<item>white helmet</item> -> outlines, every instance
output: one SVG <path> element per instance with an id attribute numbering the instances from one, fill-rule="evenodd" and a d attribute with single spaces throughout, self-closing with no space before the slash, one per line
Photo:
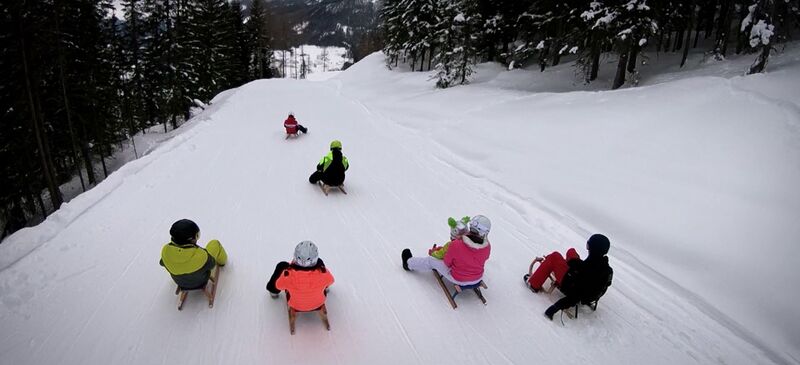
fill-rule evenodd
<path id="1" fill-rule="evenodd" d="M 482 238 L 485 238 L 488 234 L 491 228 L 491 224 L 490 220 L 486 217 L 482 215 L 476 215 L 470 219 L 469 224 L 469 231 L 477 235 Z"/>
<path id="2" fill-rule="evenodd" d="M 318 249 L 316 245 L 311 241 L 303 241 L 296 245 L 294 256 L 294 263 L 300 266 L 305 267 L 312 267 L 316 265 L 318 260 Z"/>

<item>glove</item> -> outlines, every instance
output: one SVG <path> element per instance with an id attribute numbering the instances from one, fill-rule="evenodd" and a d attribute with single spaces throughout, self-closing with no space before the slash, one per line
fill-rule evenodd
<path id="1" fill-rule="evenodd" d="M 429 256 L 433 257 L 437 259 L 443 259 L 449 247 L 450 241 L 443 246 L 439 247 L 435 245 L 429 250 Z"/>

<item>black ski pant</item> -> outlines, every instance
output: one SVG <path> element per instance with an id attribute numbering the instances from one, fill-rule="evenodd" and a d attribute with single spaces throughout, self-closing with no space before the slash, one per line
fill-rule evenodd
<path id="1" fill-rule="evenodd" d="M 309 181 L 311 184 L 315 184 L 323 179 L 324 173 L 321 171 L 316 171 L 309 176 Z"/>
<path id="2" fill-rule="evenodd" d="M 279 294 L 281 291 L 276 288 L 275 284 L 280 275 L 284 272 L 283 271 L 290 267 L 290 263 L 284 261 L 280 261 L 276 266 L 275 270 L 272 275 L 266 286 L 266 290 L 274 294 Z"/>

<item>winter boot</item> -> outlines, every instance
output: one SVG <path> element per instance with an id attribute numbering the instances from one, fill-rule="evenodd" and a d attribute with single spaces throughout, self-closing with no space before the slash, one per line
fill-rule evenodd
<path id="1" fill-rule="evenodd" d="M 410 250 L 410 249 L 405 248 L 402 252 L 402 263 L 403 269 L 407 271 L 411 271 L 408 266 L 408 259 L 412 257 L 412 254 Z"/>
<path id="2" fill-rule="evenodd" d="M 532 287 L 529 281 L 531 274 L 525 274 L 523 277 L 523 279 L 527 287 L 534 293 L 539 293 L 541 290 L 541 288 L 536 288 Z"/>
<path id="3" fill-rule="evenodd" d="M 552 320 L 554 316 L 558 311 L 558 308 L 555 307 L 555 305 L 551 306 L 544 312 L 544 314 L 548 319 Z"/>

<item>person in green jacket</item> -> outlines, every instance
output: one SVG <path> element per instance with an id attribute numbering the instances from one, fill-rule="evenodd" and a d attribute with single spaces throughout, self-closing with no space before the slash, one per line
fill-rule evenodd
<path id="1" fill-rule="evenodd" d="M 201 289 L 205 287 L 216 264 L 223 267 L 227 261 L 227 254 L 218 240 L 210 240 L 205 248 L 198 246 L 197 241 L 200 236 L 200 230 L 196 223 L 188 219 L 181 219 L 172 225 L 170 231 L 171 241 L 162 247 L 160 265 L 166 269 L 180 289 L 185 290 Z"/>
<path id="2" fill-rule="evenodd" d="M 342 153 L 342 145 L 340 141 L 335 140 L 330 143 L 330 152 L 321 159 L 316 168 L 316 171 L 309 177 L 309 181 L 311 184 L 315 184 L 320 181 L 329 186 L 341 186 L 345 179 L 345 172 L 349 167 L 349 163 L 346 157 Z"/>

